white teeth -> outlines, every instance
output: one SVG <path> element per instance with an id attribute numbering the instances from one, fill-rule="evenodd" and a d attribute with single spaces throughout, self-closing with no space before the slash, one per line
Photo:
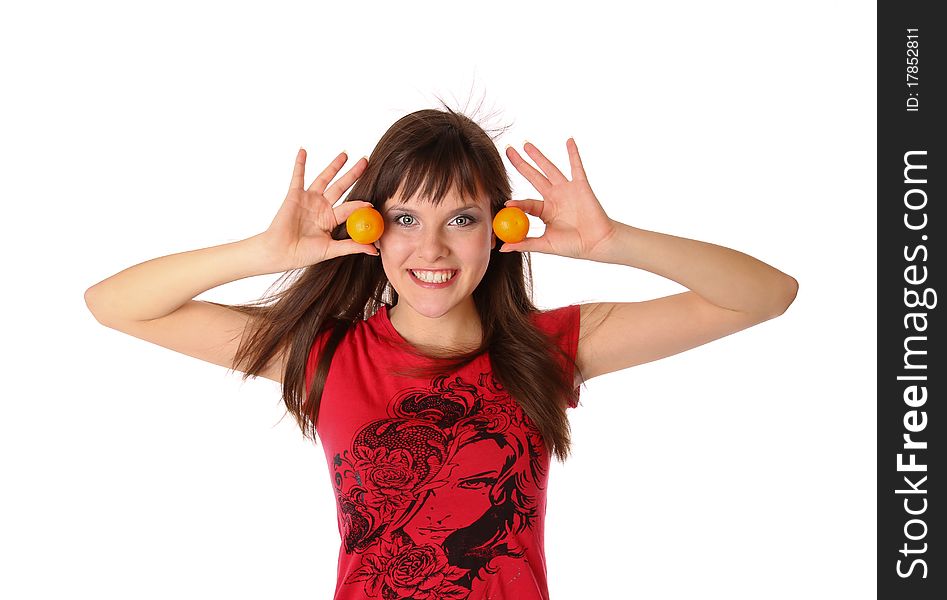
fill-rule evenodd
<path id="1" fill-rule="evenodd" d="M 430 283 L 442 283 L 447 281 L 452 278 L 456 271 L 418 271 L 410 270 L 417 278 Z"/>

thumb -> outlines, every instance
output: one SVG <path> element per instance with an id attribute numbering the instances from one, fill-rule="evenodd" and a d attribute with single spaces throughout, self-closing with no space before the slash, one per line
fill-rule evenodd
<path id="1" fill-rule="evenodd" d="M 332 240 L 329 247 L 327 259 L 331 259 L 341 256 L 358 253 L 363 253 L 372 256 L 378 256 L 378 250 L 371 244 L 362 244 L 350 239 L 344 239 L 340 240 Z"/>
<path id="2" fill-rule="evenodd" d="M 534 238 L 527 238 L 522 241 L 515 243 L 504 242 L 499 249 L 499 252 L 503 253 L 514 252 L 525 252 L 534 250 L 532 249 L 530 240 Z"/>

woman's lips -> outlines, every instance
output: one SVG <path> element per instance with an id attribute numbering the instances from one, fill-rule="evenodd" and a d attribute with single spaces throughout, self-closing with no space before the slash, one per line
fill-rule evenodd
<path id="1" fill-rule="evenodd" d="M 406 270 L 408 271 L 410 277 L 415 283 L 421 287 L 433 289 L 438 289 L 445 288 L 453 284 L 453 283 L 457 278 L 459 274 L 459 270 L 455 270 L 454 274 L 448 281 L 441 283 L 437 283 L 427 282 L 416 277 L 411 269 Z"/>

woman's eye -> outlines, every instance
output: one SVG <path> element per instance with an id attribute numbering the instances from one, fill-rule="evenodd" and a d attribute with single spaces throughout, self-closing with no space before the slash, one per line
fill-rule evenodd
<path id="1" fill-rule="evenodd" d="M 477 222 L 476 218 L 466 214 L 464 215 L 460 215 L 455 218 L 455 222 L 458 222 L 458 227 L 462 228 L 466 228 L 474 226 Z"/>
<path id="2" fill-rule="evenodd" d="M 414 224 L 412 215 L 406 214 L 402 214 L 394 217 L 394 222 L 399 225 L 407 227 Z M 455 218 L 455 222 L 458 222 L 458 226 L 464 228 L 471 226 L 476 222 L 475 219 L 467 215 L 460 215 Z M 403 221 L 405 218 L 413 220 L 408 222 Z"/>

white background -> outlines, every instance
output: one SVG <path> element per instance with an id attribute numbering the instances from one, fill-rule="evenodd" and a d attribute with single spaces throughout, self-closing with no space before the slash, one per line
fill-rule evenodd
<path id="1" fill-rule="evenodd" d="M 334 503 L 322 449 L 304 440 L 281 404 L 278 384 L 249 379 L 101 326 L 86 309 L 82 293 L 95 282 L 150 258 L 243 239 L 265 230 L 282 201 L 300 145 L 310 152 L 308 181 L 343 149 L 354 163 L 403 114 L 437 106 L 436 93 L 458 108 L 484 100 L 485 125 L 515 124 L 496 144 L 533 142 L 567 173 L 566 138 L 574 135 L 594 191 L 611 217 L 634 226 L 740 249 L 795 277 L 801 285 L 795 304 L 781 317 L 676 356 L 590 380 L 572 417 L 574 456 L 551 470 L 546 547 L 552 600 L 579 598 L 868 598 L 875 590 L 875 156 L 876 136 L 875 5 L 864 2 L 481 2 L 469 3 L 34 2 L 0 9 L 3 238 L 5 383 L 0 419 L 0 561 L 3 598 L 323 599 L 333 595 L 339 540 Z M 627 267 L 534 254 L 535 300 L 543 309 L 578 302 L 643 300 L 684 291 L 676 282 Z M 277 275 L 249 278 L 208 291 L 198 298 L 234 303 L 258 298 Z M 539 196 L 508 162 L 517 198 Z"/>

